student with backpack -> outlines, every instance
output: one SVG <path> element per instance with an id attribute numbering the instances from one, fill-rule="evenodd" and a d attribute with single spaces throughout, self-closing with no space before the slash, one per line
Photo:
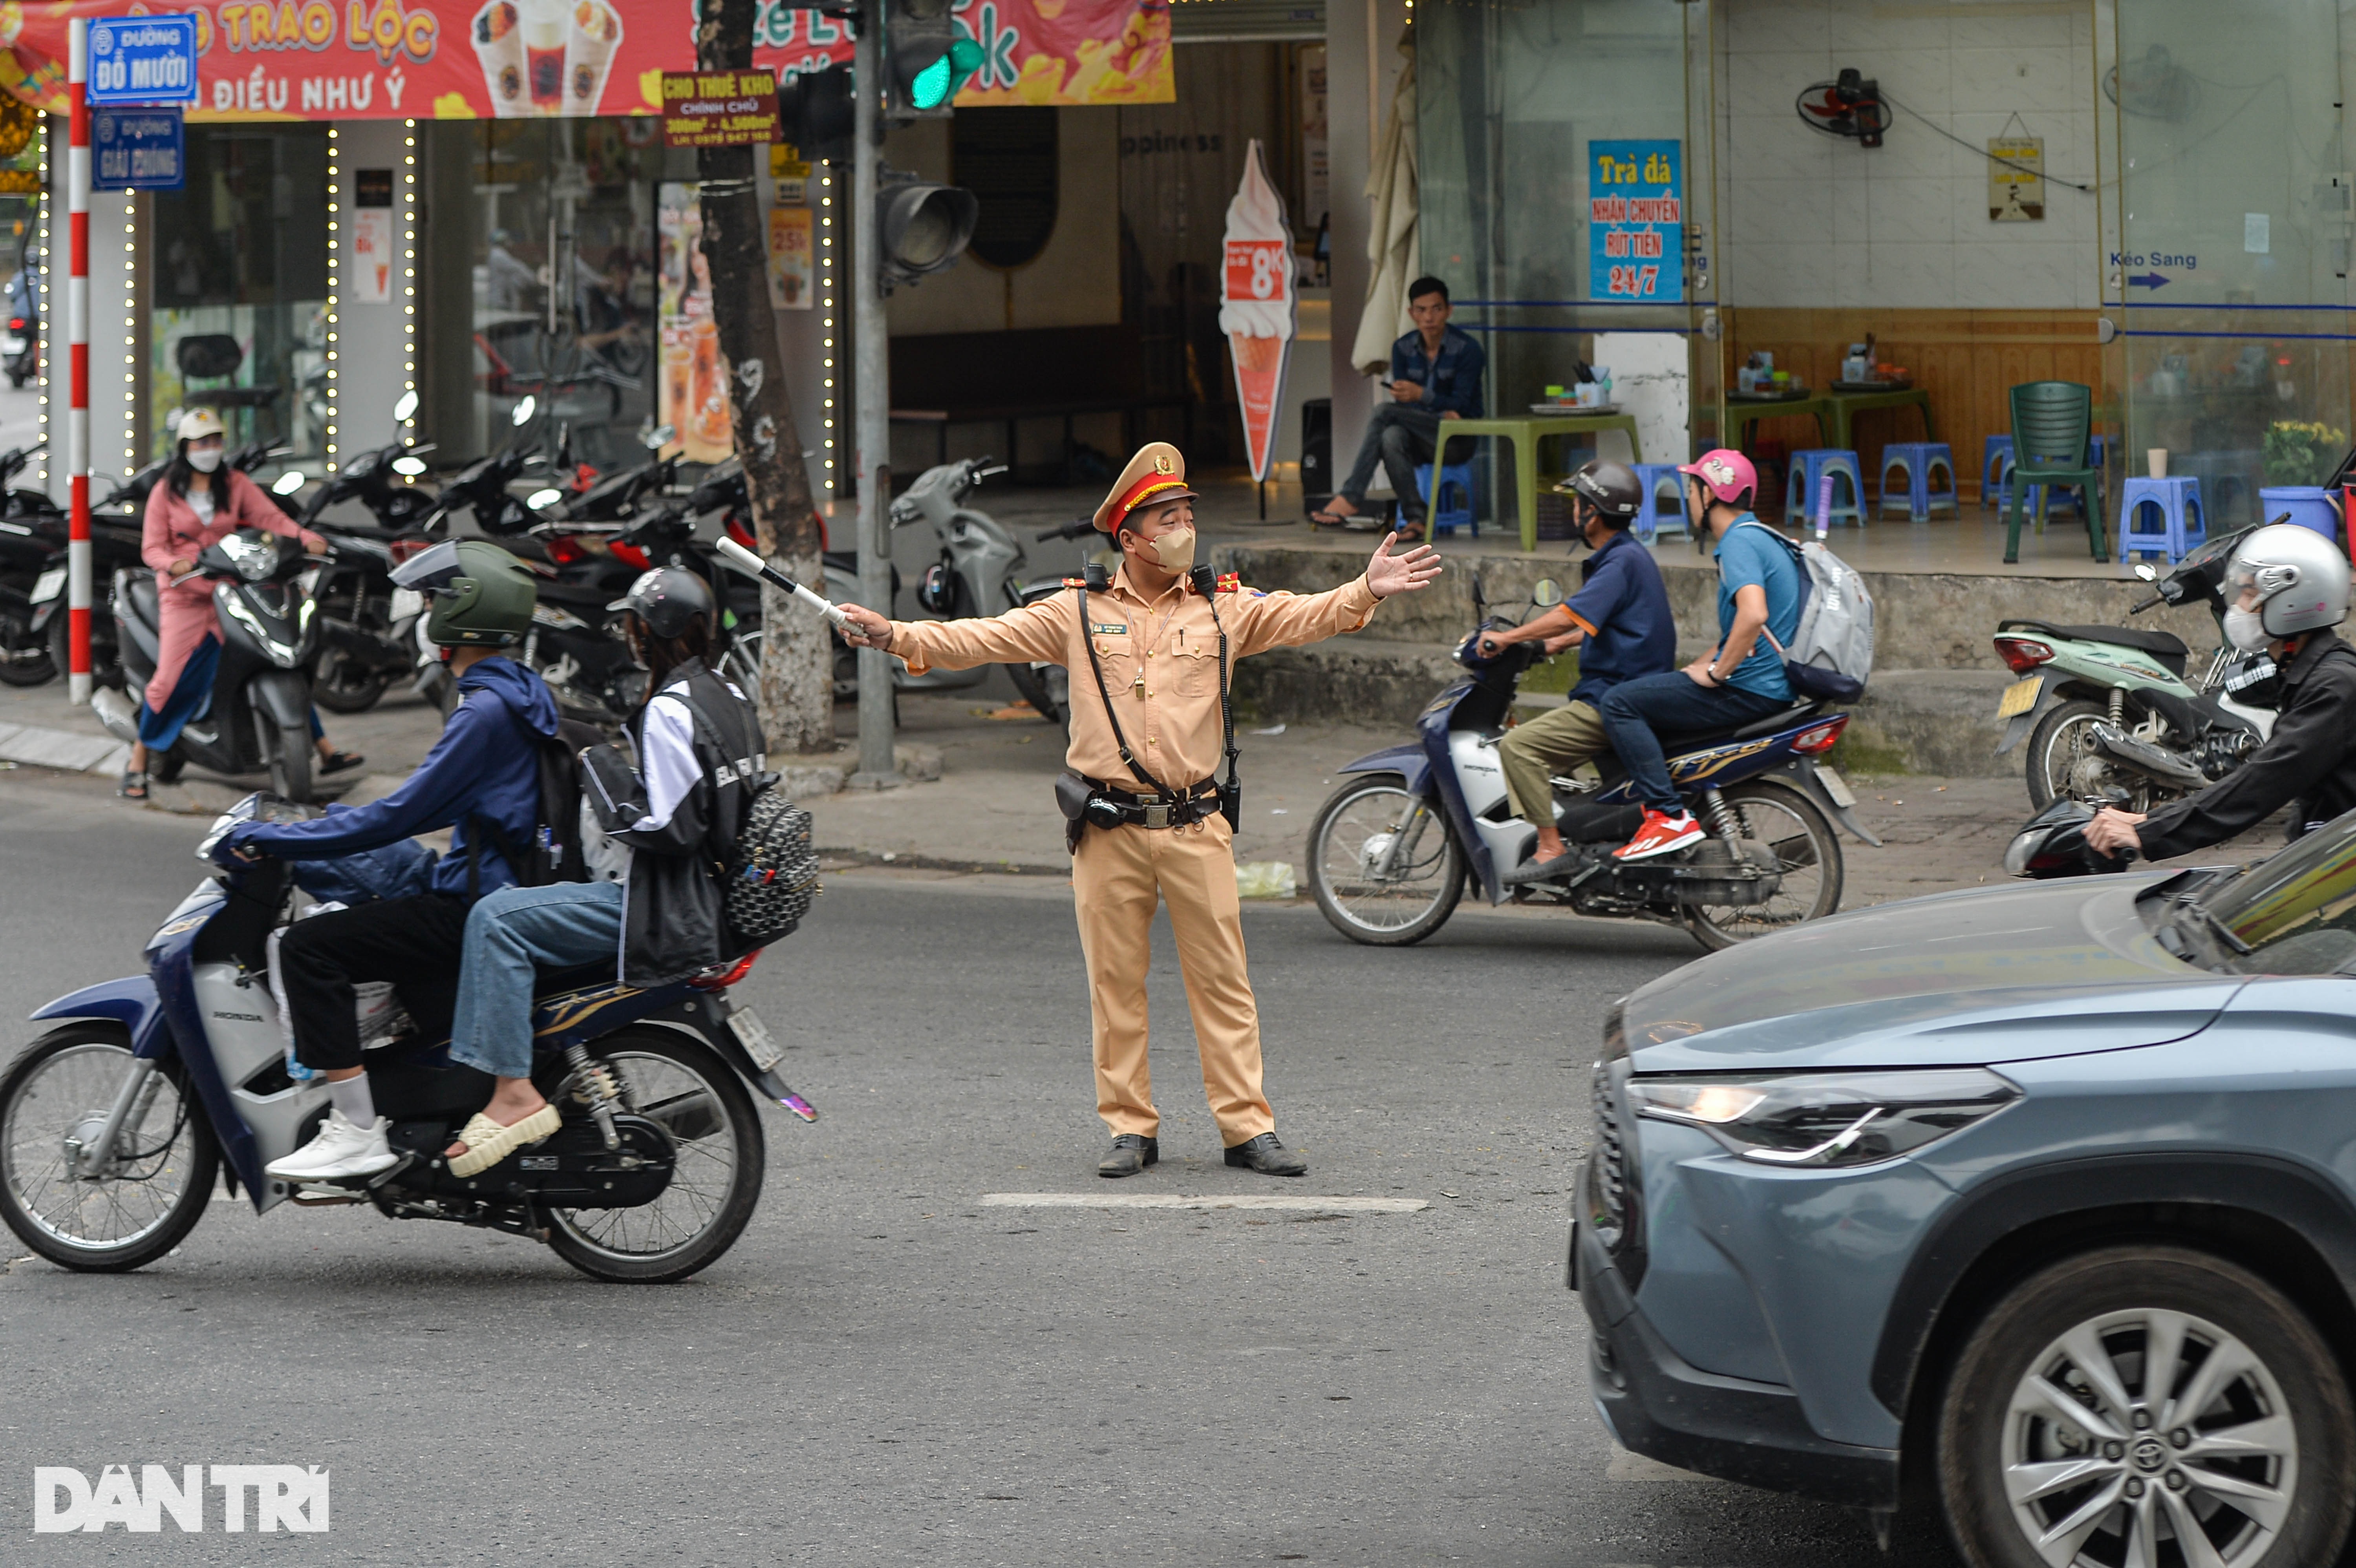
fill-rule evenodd
<path id="1" fill-rule="evenodd" d="M 592 748 L 582 758 L 581 831 L 587 880 L 509 888 L 478 901 L 467 916 L 451 1047 L 452 1059 L 495 1075 L 494 1096 L 446 1151 L 454 1176 L 470 1177 L 556 1132 L 561 1118 L 533 1084 L 532 991 L 538 970 L 611 961 L 621 983 L 644 989 L 670 984 L 744 952 L 718 870 L 734 864 L 756 797 L 767 781 L 757 715 L 743 693 L 708 668 L 715 610 L 708 587 L 691 571 L 658 569 L 643 573 L 609 610 L 623 611 L 633 652 L 649 669 L 648 698 L 625 727 L 637 760 L 616 744 Z"/>
<path id="2" fill-rule="evenodd" d="M 1714 540 L 1720 578 L 1718 645 L 1684 668 L 1627 681 L 1604 695 L 1601 706 L 1604 725 L 1644 812 L 1637 832 L 1614 858 L 1633 861 L 1675 851 L 1706 837 L 1671 781 L 1659 733 L 1690 733 L 1738 726 L 1791 704 L 1794 696 L 1782 652 L 1795 645 L 1805 597 L 1805 579 L 1788 542 L 1756 518 L 1751 509 L 1758 481 L 1751 463 L 1739 452 L 1718 448 L 1685 466 L 1687 511 L 1697 536 Z"/>
<path id="3" fill-rule="evenodd" d="M 477 897 L 534 876 L 542 857 L 541 752 L 560 732 L 556 701 L 540 677 L 504 655 L 528 635 L 536 601 L 536 581 L 509 552 L 483 541 L 458 541 L 423 550 L 394 571 L 393 582 L 429 596 L 426 635 L 442 648 L 456 679 L 458 704 L 429 754 L 397 791 L 367 805 L 294 823 L 248 822 L 226 834 L 213 854 L 225 866 L 269 856 L 294 861 L 337 859 L 445 827 L 453 829 L 452 850 L 435 865 L 427 893 L 363 903 L 295 922 L 282 939 L 281 962 L 297 1060 L 324 1074 L 332 1107 L 317 1137 L 266 1169 L 283 1181 L 317 1181 L 372 1174 L 396 1163 L 367 1083 L 355 1010 L 355 983 L 390 981 L 418 1028 L 430 1033 L 447 1028 L 456 998 L 458 962 L 470 906 Z"/>

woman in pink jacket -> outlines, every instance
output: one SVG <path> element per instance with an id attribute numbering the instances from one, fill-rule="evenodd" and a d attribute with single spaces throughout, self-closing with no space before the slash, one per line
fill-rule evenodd
<path id="1" fill-rule="evenodd" d="M 147 799 L 149 753 L 166 751 L 209 698 L 220 646 L 220 631 L 209 582 L 198 577 L 175 583 L 194 570 L 199 553 L 241 527 L 299 539 L 309 550 L 325 550 L 325 540 L 295 525 L 243 472 L 223 466 L 225 438 L 221 421 L 213 410 L 199 408 L 184 414 L 177 426 L 176 455 L 147 498 L 144 522 L 142 558 L 157 571 L 161 644 L 155 674 L 145 689 L 138 734 L 120 791 L 126 799 Z M 345 771 L 364 761 L 358 755 L 336 752 L 320 734 L 316 713 L 312 722 L 326 774 Z"/>

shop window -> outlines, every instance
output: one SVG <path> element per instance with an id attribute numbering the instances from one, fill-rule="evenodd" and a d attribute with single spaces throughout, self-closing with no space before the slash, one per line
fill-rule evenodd
<path id="1" fill-rule="evenodd" d="M 325 349 L 328 287 L 327 235 L 319 216 L 327 208 L 327 151 L 326 126 L 189 126 L 187 131 L 187 183 L 182 190 L 155 192 L 151 250 L 151 454 L 169 452 L 171 417 L 185 407 L 210 406 L 221 413 L 233 446 L 254 441 L 292 447 L 294 461 L 322 458 L 328 419 Z"/>

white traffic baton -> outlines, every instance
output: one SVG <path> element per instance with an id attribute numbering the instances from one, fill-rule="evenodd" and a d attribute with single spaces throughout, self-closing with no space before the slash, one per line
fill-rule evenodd
<path id="1" fill-rule="evenodd" d="M 762 560 L 758 556 L 724 536 L 715 541 L 719 558 L 742 573 L 758 578 L 787 592 L 821 613 L 838 628 L 853 635 L 862 635 L 842 609 Z"/>

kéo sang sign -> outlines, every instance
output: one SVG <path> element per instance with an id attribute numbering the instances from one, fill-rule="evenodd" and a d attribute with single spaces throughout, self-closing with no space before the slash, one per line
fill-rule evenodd
<path id="1" fill-rule="evenodd" d="M 198 18 L 191 14 L 179 14 L 94 20 L 90 24 L 87 99 L 93 105 L 195 104 L 198 101 Z"/>
<path id="2" fill-rule="evenodd" d="M 1674 139 L 1592 141 L 1589 144 L 1590 207 L 1590 299 L 1623 303 L 1674 303 L 1683 299 L 1683 250 L 1681 143 Z"/>

